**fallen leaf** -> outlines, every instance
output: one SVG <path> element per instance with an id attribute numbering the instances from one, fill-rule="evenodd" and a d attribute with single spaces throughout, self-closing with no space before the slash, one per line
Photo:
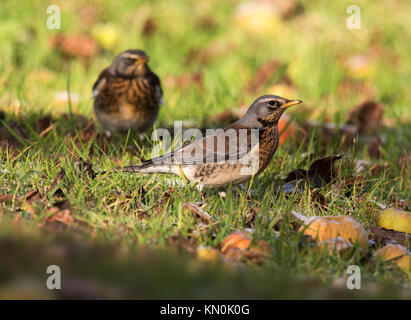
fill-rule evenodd
<path id="1" fill-rule="evenodd" d="M 48 129 L 52 123 L 52 117 L 49 115 L 47 115 L 43 117 L 36 121 L 35 128 L 36 128 L 36 132 L 40 134 L 40 135 L 44 135 L 45 134 L 41 134 L 44 130 Z"/>
<path id="2" fill-rule="evenodd" d="M 58 34 L 50 37 L 49 42 L 50 46 L 56 49 L 61 52 L 64 56 L 72 58 L 90 58 L 94 56 L 98 53 L 98 46 L 94 39 L 86 35 L 76 35 Z"/>
<path id="3" fill-rule="evenodd" d="M 355 189 L 356 193 L 363 191 L 367 184 L 367 180 L 365 176 L 360 174 L 360 175 L 355 176 L 346 178 L 345 177 L 340 181 L 337 182 L 333 184 L 333 190 L 336 192 L 343 192 L 346 197 L 350 197 L 354 191 Z"/>
<path id="4" fill-rule="evenodd" d="M 0 148 L 2 155 L 2 157 L 5 161 L 8 153 L 12 159 L 13 158 L 17 157 L 20 153 L 20 152 L 16 143 L 11 143 L 7 140 L 3 139 L 4 140 L 0 140 Z"/>
<path id="5" fill-rule="evenodd" d="M 334 155 L 315 160 L 310 166 L 309 170 L 307 171 L 303 169 L 297 169 L 289 173 L 285 180 L 287 182 L 302 179 L 308 180 L 314 187 L 318 188 L 325 184 L 327 184 L 337 177 L 339 169 L 334 166 L 334 162 L 342 158 L 342 155 Z"/>
<path id="6" fill-rule="evenodd" d="M 155 32 L 157 28 L 155 21 L 153 18 L 147 18 L 144 22 L 142 27 L 141 32 L 142 37 L 147 37 L 152 36 Z"/>
<path id="7" fill-rule="evenodd" d="M 315 189 L 314 189 L 311 194 L 311 203 L 316 207 L 320 209 L 325 211 L 329 208 L 327 208 L 328 203 L 326 199 L 322 193 L 321 195 L 321 189 L 319 188 Z"/>
<path id="8" fill-rule="evenodd" d="M 66 225 L 70 225 L 74 222 L 74 220 L 71 214 L 71 210 L 69 209 L 60 210 L 58 207 L 53 207 L 46 212 L 50 214 L 46 219 L 45 223 L 49 223 L 56 222 Z"/>
<path id="9" fill-rule="evenodd" d="M 24 195 L 18 198 L 18 201 L 21 202 L 25 201 L 26 203 L 30 205 L 34 202 L 41 200 L 42 197 L 38 189 L 36 189 L 28 192 Z"/>
<path id="10" fill-rule="evenodd" d="M 374 101 L 366 101 L 361 104 L 357 106 L 352 110 L 350 112 L 348 116 L 347 124 L 352 124 L 358 127 L 360 134 L 366 134 L 375 133 L 382 125 L 382 121 L 384 108 L 382 104 Z"/>
<path id="11" fill-rule="evenodd" d="M 55 177 L 52 182 L 51 187 L 50 185 L 50 190 L 53 190 L 61 181 L 65 175 L 65 170 L 61 168 L 60 170 Z M 59 188 L 55 190 L 54 195 L 57 196 L 63 197 L 64 195 L 63 190 L 62 192 L 61 188 Z"/>
<path id="12" fill-rule="evenodd" d="M 214 29 L 217 25 L 216 21 L 215 20 L 212 15 L 202 15 L 197 19 L 197 23 L 200 28 L 208 30 Z"/>
<path id="13" fill-rule="evenodd" d="M 407 170 L 410 166 L 411 160 L 411 152 L 407 152 L 409 153 L 405 153 L 400 157 L 399 162 L 401 168 L 407 168 Z"/>
<path id="14" fill-rule="evenodd" d="M 276 60 L 272 60 L 265 62 L 262 66 L 258 68 L 255 74 L 252 78 L 252 79 L 245 89 L 247 91 L 252 93 L 257 92 L 262 90 L 262 89 L 266 84 L 267 80 L 269 80 L 272 76 L 282 65 L 280 61 Z"/>
<path id="15" fill-rule="evenodd" d="M 373 158 L 380 159 L 382 158 L 382 154 L 381 150 L 382 146 L 382 142 L 381 138 L 377 137 L 371 137 L 368 141 L 367 146 L 369 155 Z"/>
<path id="16" fill-rule="evenodd" d="M 3 202 L 4 203 L 12 201 L 13 197 L 13 195 L 11 194 L 3 194 L 5 195 L 0 195 L 0 202 Z"/>
<path id="17" fill-rule="evenodd" d="M 196 204 L 189 202 L 184 202 L 182 206 L 183 210 L 187 210 L 195 214 L 201 218 L 201 220 L 205 222 L 205 223 L 212 224 L 215 222 L 213 218 L 205 211 L 202 209 Z"/>
<path id="18" fill-rule="evenodd" d="M 173 247 L 174 248 L 179 250 L 182 249 L 190 253 L 195 253 L 197 249 L 198 246 L 194 237 L 185 238 L 181 233 L 177 233 L 172 236 L 168 238 L 167 239 L 167 243 Z"/>
<path id="19" fill-rule="evenodd" d="M 411 243 L 411 234 L 404 232 L 395 231 L 391 230 L 387 230 L 379 227 L 374 226 L 370 228 L 373 235 L 374 243 L 379 244 L 385 245 L 389 243 L 394 243 L 400 244 L 404 246 L 408 246 L 409 247 Z"/>
<path id="20" fill-rule="evenodd" d="M 208 64 L 214 59 L 221 56 L 227 55 L 236 49 L 236 45 L 231 42 L 226 40 L 222 41 L 218 40 L 213 42 L 212 42 L 203 48 L 193 48 L 188 51 L 185 61 L 187 66 L 188 66 L 194 63 L 204 65 Z"/>
<path id="21" fill-rule="evenodd" d="M 168 87 L 177 87 L 181 89 L 186 89 L 193 85 L 195 85 L 199 90 L 203 90 L 203 77 L 201 73 L 197 72 L 196 73 L 192 73 L 184 74 L 176 76 L 166 76 L 163 81 L 165 86 Z"/>
<path id="22" fill-rule="evenodd" d="M 94 179 L 97 175 L 95 172 L 91 163 L 83 160 L 78 160 L 75 162 L 75 166 L 77 167 L 80 176 L 88 176 L 92 179 Z"/>
<path id="23" fill-rule="evenodd" d="M 223 111 L 218 114 L 211 117 L 210 118 L 211 121 L 221 125 L 229 124 L 234 122 L 238 120 L 239 118 L 237 114 L 230 109 L 228 109 Z"/>

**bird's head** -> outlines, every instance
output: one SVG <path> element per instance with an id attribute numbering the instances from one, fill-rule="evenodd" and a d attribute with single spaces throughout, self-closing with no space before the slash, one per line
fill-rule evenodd
<path id="1" fill-rule="evenodd" d="M 112 72 L 118 75 L 127 77 L 134 76 L 144 75 L 148 68 L 147 63 L 149 58 L 145 52 L 141 50 L 128 50 L 119 54 L 115 59 L 110 67 Z"/>
<path id="2" fill-rule="evenodd" d="M 273 95 L 265 95 L 256 99 L 253 103 L 249 108 L 247 112 L 244 116 L 244 121 L 249 122 L 252 127 L 258 128 L 265 127 L 276 124 L 285 110 L 290 107 L 294 105 L 299 104 L 303 101 L 299 100 L 290 100 L 279 96 Z"/>

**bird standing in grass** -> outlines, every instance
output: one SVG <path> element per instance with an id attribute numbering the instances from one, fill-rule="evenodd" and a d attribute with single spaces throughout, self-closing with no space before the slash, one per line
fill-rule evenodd
<path id="1" fill-rule="evenodd" d="M 106 131 L 106 134 L 110 137 L 113 132 L 124 132 L 130 129 L 133 129 L 140 133 L 140 138 L 144 137 L 144 132 L 150 128 L 157 118 L 159 110 L 159 105 L 163 103 L 162 98 L 163 93 L 158 76 L 152 72 L 147 64 L 149 58 L 144 51 L 138 50 L 128 50 L 119 54 L 110 66 L 103 70 L 93 86 L 94 110 L 97 119 Z"/>
<path id="2" fill-rule="evenodd" d="M 290 100 L 274 95 L 265 95 L 256 99 L 242 118 L 223 129 L 219 129 L 213 134 L 184 145 L 177 150 L 144 162 L 140 165 L 128 166 L 116 170 L 126 172 L 151 173 L 168 173 L 182 176 L 190 182 L 197 183 L 200 189 L 207 187 L 221 188 L 245 182 L 258 175 L 267 167 L 277 149 L 279 142 L 278 120 L 287 108 L 303 102 L 299 100 Z"/>

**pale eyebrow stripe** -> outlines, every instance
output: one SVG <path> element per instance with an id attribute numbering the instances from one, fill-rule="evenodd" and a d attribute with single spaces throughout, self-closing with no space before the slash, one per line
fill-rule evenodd
<path id="1" fill-rule="evenodd" d="M 124 58 L 126 58 L 139 59 L 139 56 L 138 55 L 126 53 L 126 54 L 123 55 Z"/>

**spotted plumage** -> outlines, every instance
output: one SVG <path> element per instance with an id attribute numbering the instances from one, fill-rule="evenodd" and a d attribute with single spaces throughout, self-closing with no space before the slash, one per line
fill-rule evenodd
<path id="1" fill-rule="evenodd" d="M 177 150 L 160 157 L 153 158 L 139 165 L 121 168 L 117 170 L 125 172 L 156 173 L 169 173 L 183 176 L 189 181 L 204 186 L 220 188 L 245 182 L 262 173 L 269 164 L 278 147 L 279 141 L 278 121 L 286 108 L 301 103 L 301 100 L 290 100 L 274 95 L 266 95 L 258 98 L 249 108 L 246 114 L 236 122 L 206 137 L 187 144 Z"/>
<path id="2" fill-rule="evenodd" d="M 151 127 L 157 118 L 163 94 L 160 81 L 157 75 L 151 71 L 147 63 L 148 57 L 144 51 L 138 50 L 128 50 L 119 54 L 110 66 L 103 70 L 99 76 L 93 87 L 94 108 L 95 116 L 109 135 L 114 132 L 123 132 L 129 129 L 133 129 L 142 134 Z"/>

